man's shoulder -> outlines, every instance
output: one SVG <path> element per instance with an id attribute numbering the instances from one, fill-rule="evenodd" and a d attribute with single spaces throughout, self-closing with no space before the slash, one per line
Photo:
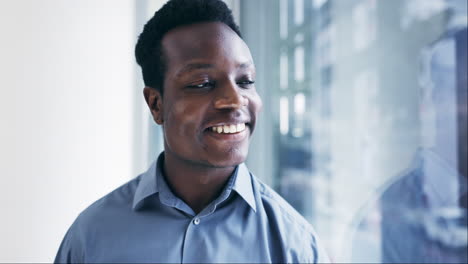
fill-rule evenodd
<path id="1" fill-rule="evenodd" d="M 257 176 L 252 175 L 253 183 L 259 194 L 258 201 L 262 206 L 265 210 L 266 213 L 271 215 L 268 217 L 273 217 L 277 219 L 281 219 L 281 223 L 299 228 L 298 232 L 306 232 L 311 234 L 315 233 L 312 227 L 308 221 L 293 207 L 282 197 L 274 190 L 269 186 L 256 177 Z"/>
<path id="2" fill-rule="evenodd" d="M 93 226 L 100 222 L 103 223 L 106 221 L 96 221 L 97 219 L 104 220 L 109 218 L 116 217 L 120 214 L 124 214 L 131 211 L 135 192 L 140 181 L 142 175 L 139 175 L 105 195 L 99 199 L 94 202 L 85 209 L 80 213 L 76 220 L 80 226 L 84 227 L 88 227 L 92 224 Z"/>
<path id="3" fill-rule="evenodd" d="M 119 230 L 123 226 L 128 226 L 133 209 L 133 198 L 138 185 L 141 179 L 141 175 L 127 182 L 96 201 L 90 205 L 80 213 L 71 226 L 65 236 L 56 257 L 55 262 L 85 262 L 85 252 L 91 252 L 102 248 L 102 244 L 106 244 L 113 239 L 114 230 Z"/>

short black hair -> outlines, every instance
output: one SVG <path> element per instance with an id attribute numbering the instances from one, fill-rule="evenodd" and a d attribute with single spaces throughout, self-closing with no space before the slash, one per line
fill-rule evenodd
<path id="1" fill-rule="evenodd" d="M 166 70 L 166 63 L 162 48 L 162 40 L 165 34 L 176 27 L 198 23 L 207 22 L 221 22 L 228 26 L 242 38 L 239 28 L 235 22 L 231 11 L 223 1 L 219 0 L 169 0 L 162 8 L 157 11 L 144 27 L 143 31 L 140 35 L 135 48 L 135 54 L 137 63 L 141 66 L 143 78 L 145 85 L 149 87 L 155 88 L 162 93 L 163 91 L 164 75 Z"/>

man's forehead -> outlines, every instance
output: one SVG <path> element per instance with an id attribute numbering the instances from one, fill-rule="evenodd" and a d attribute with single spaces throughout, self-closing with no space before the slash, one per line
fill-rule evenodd
<path id="1" fill-rule="evenodd" d="M 187 70 L 206 68 L 213 66 L 212 63 L 206 63 L 212 58 L 221 55 L 235 60 L 236 67 L 243 68 L 253 67 L 253 61 L 249 49 L 245 43 L 233 30 L 223 23 L 217 22 L 208 22 L 182 26 L 172 30 L 165 35 L 162 42 L 165 55 L 170 62 L 174 62 L 183 63 Z"/>

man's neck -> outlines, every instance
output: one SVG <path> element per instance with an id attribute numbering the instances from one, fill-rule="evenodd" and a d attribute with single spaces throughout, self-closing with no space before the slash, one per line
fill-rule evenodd
<path id="1" fill-rule="evenodd" d="M 201 212 L 205 207 L 219 196 L 227 181 L 234 171 L 236 167 L 217 168 L 206 166 L 183 160 L 169 153 L 165 152 L 163 167 L 164 176 L 169 186 L 176 196 L 180 198 L 190 206 L 195 213 Z"/>

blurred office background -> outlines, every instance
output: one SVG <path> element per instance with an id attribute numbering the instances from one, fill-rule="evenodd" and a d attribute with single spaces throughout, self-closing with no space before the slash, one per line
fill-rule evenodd
<path id="1" fill-rule="evenodd" d="M 253 173 L 274 188 L 313 224 L 333 260 L 337 262 L 467 262 L 467 84 L 467 1 L 461 0 L 225 0 L 231 7 L 254 57 L 257 68 L 257 90 L 263 99 L 264 107 L 247 162 Z M 0 173 L 1 177 L 0 262 L 51 262 L 66 231 L 78 214 L 92 202 L 144 171 L 162 149 L 161 131 L 151 120 L 143 99 L 141 74 L 134 60 L 133 48 L 144 24 L 165 0 L 0 0 Z"/>

